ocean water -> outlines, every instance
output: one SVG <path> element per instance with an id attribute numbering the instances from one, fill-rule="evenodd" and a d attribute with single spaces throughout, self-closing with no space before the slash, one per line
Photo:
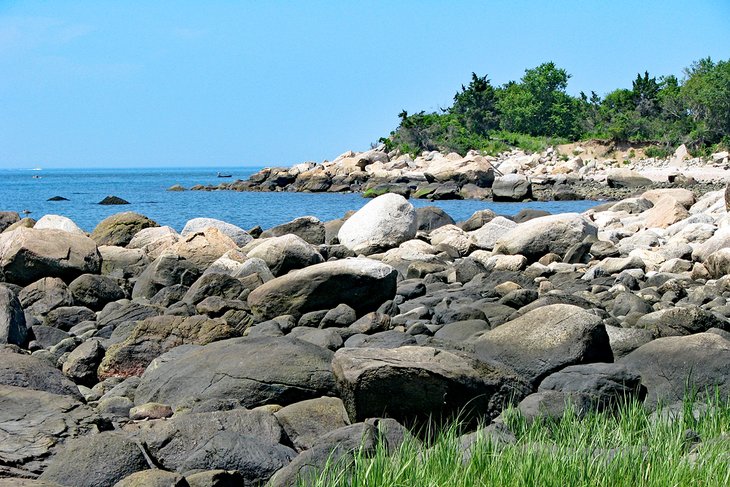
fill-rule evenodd
<path id="1" fill-rule="evenodd" d="M 36 219 L 46 214 L 56 214 L 69 217 L 84 230 L 90 231 L 104 218 L 121 211 L 135 211 L 151 218 L 161 225 L 168 225 L 180 231 L 189 219 L 197 217 L 209 217 L 226 221 L 245 229 L 259 225 L 265 229 L 291 220 L 299 216 L 312 215 L 324 221 L 341 217 L 346 211 L 359 209 L 369 201 L 358 194 L 267 193 L 223 191 L 195 191 L 171 192 L 166 190 L 176 183 L 188 188 L 196 184 L 213 185 L 237 179 L 245 179 L 260 168 L 219 169 L 234 176 L 230 179 L 217 178 L 217 168 L 191 168 L 165 169 L 46 169 L 38 171 L 28 170 L 0 170 L 0 211 L 30 212 L 26 215 Z M 499 214 L 513 215 L 525 208 L 542 209 L 552 213 L 581 212 L 599 203 L 591 201 L 509 203 L 497 203 L 481 201 L 433 201 L 412 199 L 412 204 L 417 207 L 432 205 L 439 206 L 456 220 L 465 220 L 477 210 L 491 209 Z M 110 194 L 128 200 L 130 205 L 116 206 L 104 206 L 97 203 Z M 70 200 L 54 202 L 46 200 L 55 196 L 62 196 Z"/>

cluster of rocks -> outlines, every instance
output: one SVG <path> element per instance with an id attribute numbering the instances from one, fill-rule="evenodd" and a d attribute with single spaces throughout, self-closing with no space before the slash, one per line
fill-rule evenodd
<path id="1" fill-rule="evenodd" d="M 248 180 L 238 180 L 217 185 L 195 185 L 193 190 L 337 192 L 360 192 L 367 197 L 375 197 L 387 193 L 393 193 L 408 197 L 436 200 L 471 199 L 489 199 L 496 201 L 606 199 L 623 199 L 639 188 L 650 189 L 695 186 L 694 191 L 699 194 L 718 189 L 725 183 L 696 170 L 706 166 L 723 169 L 728 165 L 728 153 L 715 153 L 708 161 L 691 157 L 685 147 L 681 146 L 670 159 L 662 160 L 648 158 L 617 160 L 570 145 L 570 156 L 563 154 L 559 148 L 550 148 L 541 153 L 528 154 L 516 149 L 496 156 L 488 156 L 472 151 L 463 157 L 455 153 L 443 154 L 436 151 L 425 153 L 415 158 L 395 151 L 388 153 L 381 147 L 360 153 L 348 152 L 320 164 L 309 162 L 288 167 L 268 167 L 250 176 Z M 186 189 L 176 184 L 169 190 L 180 191 Z"/>
<path id="2" fill-rule="evenodd" d="M 180 233 L 129 211 L 108 217 L 89 236 L 67 218 L 50 214 L 29 227 L 15 213 L 0 213 L 0 408 L 0 479 L 0 485 L 124 486 L 151 485 L 201 486 L 248 485 L 290 486 L 332 460 L 400 445 L 412 426 L 455 417 L 502 442 L 510 435 L 499 414 L 512 403 L 529 419 L 562 414 L 567 405 L 576 405 L 580 414 L 613 408 L 628 397 L 643 400 L 648 407 L 681 401 L 688 389 L 730 399 L 730 222 L 723 192 L 710 192 L 698 200 L 688 189 L 653 190 L 579 214 L 546 215 L 531 210 L 509 219 L 484 209 L 458 225 L 438 207 L 415 209 L 402 195 L 384 194 L 343 219 L 325 222 L 306 216 L 262 232 L 211 219 L 191 219 Z M 465 449 L 474 434 L 465 431 Z"/>

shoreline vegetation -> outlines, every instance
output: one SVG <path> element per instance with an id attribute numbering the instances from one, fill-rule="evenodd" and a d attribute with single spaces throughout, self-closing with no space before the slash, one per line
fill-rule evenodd
<path id="1" fill-rule="evenodd" d="M 399 126 L 369 151 L 343 153 L 333 161 L 300 163 L 291 167 L 269 167 L 253 175 L 247 180 L 190 188 L 195 190 L 360 192 L 367 198 L 391 192 L 407 197 L 434 199 L 488 199 L 509 201 L 567 199 L 622 199 L 641 189 L 694 186 L 699 193 L 715 190 L 725 182 L 730 146 L 730 62 L 704 58 L 689 65 L 681 79 L 674 75 L 656 77 L 639 73 L 629 89 L 617 89 L 601 97 L 594 92 L 574 97 L 565 92 L 571 75 L 551 62 L 526 70 L 522 78 L 494 88 L 486 75 L 472 74 L 472 80 L 455 94 L 453 105 L 433 113 L 401 111 Z"/>
<path id="2" fill-rule="evenodd" d="M 479 426 L 475 432 L 464 434 L 457 422 L 437 429 L 437 437 L 422 441 L 415 435 L 409 435 L 397 446 L 380 443 L 372 450 L 363 445 L 350 458 L 330 462 L 322 471 L 301 479 L 297 485 L 323 487 L 356 486 L 402 487 L 417 485 L 437 485 L 441 487 L 457 487 L 498 485 L 503 487 L 586 485 L 608 487 L 691 485 L 713 486 L 730 484 L 730 437 L 726 426 L 730 423 L 730 404 L 711 394 L 700 399 L 695 394 L 686 394 L 680 408 L 662 406 L 652 413 L 636 400 L 619 403 L 614 410 L 586 413 L 570 404 L 559 417 L 534 418 L 515 408 L 507 408 L 500 419 L 490 426 Z M 701 437 L 715 440 L 703 443 Z"/>

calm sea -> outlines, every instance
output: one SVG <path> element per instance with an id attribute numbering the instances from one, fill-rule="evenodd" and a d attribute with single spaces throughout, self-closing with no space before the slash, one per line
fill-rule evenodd
<path id="1" fill-rule="evenodd" d="M 341 217 L 347 210 L 357 210 L 369 201 L 357 194 L 259 193 L 255 192 L 207 191 L 169 192 L 168 187 L 178 184 L 188 188 L 196 184 L 218 184 L 223 181 L 245 179 L 259 168 L 226 169 L 221 171 L 233 175 L 232 179 L 217 178 L 217 169 L 205 168 L 164 169 L 46 169 L 38 171 L 26 170 L 0 170 L 0 210 L 21 212 L 28 211 L 27 216 L 37 219 L 46 214 L 56 214 L 68 217 L 86 231 L 90 231 L 104 218 L 120 211 L 134 211 L 150 217 L 161 225 L 168 225 L 180 231 L 189 218 L 208 217 L 223 220 L 247 229 L 259 225 L 265 229 L 305 215 L 312 215 L 324 221 Z M 417 207 L 435 205 L 441 207 L 457 221 L 466 219 L 478 210 L 489 208 L 500 214 L 512 215 L 524 208 L 542 209 L 554 213 L 584 211 L 598 203 L 589 201 L 515 203 L 496 203 L 480 201 L 454 201 L 432 202 L 425 200 L 410 200 Z M 110 194 L 128 200 L 131 205 L 117 206 L 104 206 L 97 203 Z M 70 200 L 55 202 L 46 200 L 55 196 L 62 196 Z"/>

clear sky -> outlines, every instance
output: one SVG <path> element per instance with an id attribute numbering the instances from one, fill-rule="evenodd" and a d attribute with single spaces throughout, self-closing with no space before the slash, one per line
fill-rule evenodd
<path id="1" fill-rule="evenodd" d="M 397 125 L 397 115 L 403 108 L 411 112 L 448 106 L 461 83 L 468 83 L 472 71 L 488 75 L 495 85 L 520 78 L 526 69 L 551 60 L 572 74 L 568 89 L 572 94 L 593 90 L 602 95 L 618 87 L 629 87 L 638 72 L 649 71 L 651 75 L 677 74 L 693 61 L 710 55 L 714 60 L 730 59 L 730 0 L 410 1 L 132 1 L 0 1 L 0 168 L 50 167 L 233 166 L 289 165 L 300 161 L 331 159 L 348 149 L 363 150 Z"/>

